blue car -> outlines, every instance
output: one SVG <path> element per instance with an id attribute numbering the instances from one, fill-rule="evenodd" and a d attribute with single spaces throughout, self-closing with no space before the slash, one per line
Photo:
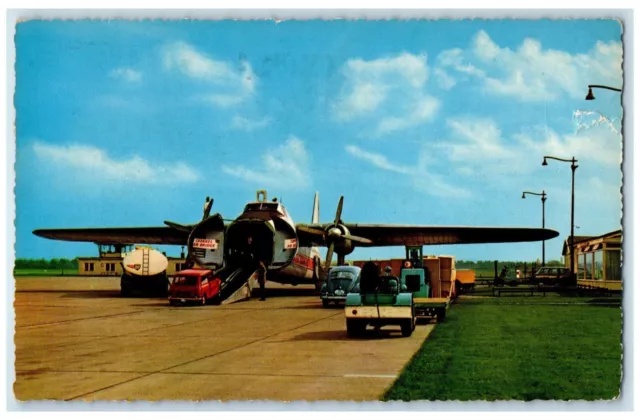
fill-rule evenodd
<path id="1" fill-rule="evenodd" d="M 359 293 L 360 267 L 352 266 L 338 266 L 331 268 L 328 274 L 327 280 L 323 285 L 320 291 L 321 300 L 324 308 L 328 307 L 331 302 L 338 304 L 345 304 L 347 293 Z"/>

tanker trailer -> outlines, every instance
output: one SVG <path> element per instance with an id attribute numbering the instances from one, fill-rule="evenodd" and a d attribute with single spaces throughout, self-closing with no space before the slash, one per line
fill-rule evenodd
<path id="1" fill-rule="evenodd" d="M 122 262 L 123 272 L 121 279 L 121 296 L 126 297 L 135 295 L 167 297 L 169 282 L 166 271 L 168 266 L 168 259 L 160 252 L 148 247 L 138 246 L 132 251 L 125 255 Z"/>

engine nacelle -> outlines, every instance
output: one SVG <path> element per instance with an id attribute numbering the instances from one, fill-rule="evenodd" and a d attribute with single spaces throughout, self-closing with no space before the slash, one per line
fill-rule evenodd
<path id="1" fill-rule="evenodd" d="M 348 229 L 345 225 L 340 224 L 335 227 L 331 226 L 328 230 L 327 236 L 334 242 L 334 251 L 341 255 L 347 255 L 353 252 L 355 247 L 350 239 L 347 239 L 341 236 L 344 235 L 350 235 L 350 231 Z"/>

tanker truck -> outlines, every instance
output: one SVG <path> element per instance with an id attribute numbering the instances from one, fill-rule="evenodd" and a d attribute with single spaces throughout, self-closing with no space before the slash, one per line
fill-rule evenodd
<path id="1" fill-rule="evenodd" d="M 137 295 L 167 297 L 168 293 L 169 281 L 167 275 L 168 260 L 162 253 L 149 247 L 140 246 L 136 246 L 134 250 L 125 255 L 122 262 L 123 272 L 121 279 L 121 296 L 126 297 Z"/>

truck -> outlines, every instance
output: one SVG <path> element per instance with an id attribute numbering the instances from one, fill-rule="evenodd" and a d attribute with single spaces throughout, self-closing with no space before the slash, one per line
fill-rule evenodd
<path id="1" fill-rule="evenodd" d="M 444 319 L 452 298 L 456 296 L 456 280 L 455 258 L 450 256 L 430 257 L 423 257 L 422 246 L 407 246 L 406 251 L 406 257 L 401 274 L 402 284 L 413 294 L 416 319 L 428 318 L 440 321 Z"/>
<path id="2" fill-rule="evenodd" d="M 415 313 L 418 318 L 429 318 L 439 320 L 444 319 L 452 298 L 456 297 L 460 284 L 455 264 L 455 258 L 451 256 L 423 256 L 422 246 L 407 246 L 405 258 L 399 258 L 376 261 L 379 267 L 386 268 L 390 273 L 399 279 L 401 291 L 412 292 L 415 309 Z M 475 275 L 471 270 L 471 274 L 462 272 L 460 278 L 464 278 L 464 284 L 470 289 L 475 282 Z M 362 266 L 367 261 L 353 261 L 353 265 Z"/>
<path id="3" fill-rule="evenodd" d="M 377 330 L 386 325 L 398 325 L 403 336 L 410 337 L 415 328 L 415 323 L 413 293 L 407 291 L 403 291 L 398 277 L 391 275 L 390 270 L 386 271 L 384 275 L 380 275 L 379 267 L 371 261 L 364 264 L 360 273 L 360 280 L 359 291 L 347 294 L 345 305 L 346 326 L 348 335 L 353 338 L 363 336 L 367 327 L 371 325 Z"/>
<path id="4" fill-rule="evenodd" d="M 193 303 L 198 303 L 201 305 L 205 305 L 210 302 L 219 303 L 219 295 L 221 283 L 221 279 L 215 276 L 213 271 L 208 269 L 187 269 L 176 273 L 169 289 L 169 303 L 173 306 L 178 304 Z"/>
<path id="5" fill-rule="evenodd" d="M 121 296 L 128 297 L 138 295 L 166 297 L 168 292 L 169 282 L 167 274 L 168 260 L 164 254 L 152 248 L 144 246 L 136 246 L 135 249 L 125 255 L 121 263 L 123 270 L 120 283 Z"/>
<path id="6" fill-rule="evenodd" d="M 359 276 L 361 271 L 361 267 L 351 266 L 338 266 L 331 268 L 327 275 L 327 279 L 323 284 L 320 290 L 320 297 L 323 305 L 326 309 L 332 301 L 337 305 L 344 304 L 348 293 L 359 293 Z"/>

